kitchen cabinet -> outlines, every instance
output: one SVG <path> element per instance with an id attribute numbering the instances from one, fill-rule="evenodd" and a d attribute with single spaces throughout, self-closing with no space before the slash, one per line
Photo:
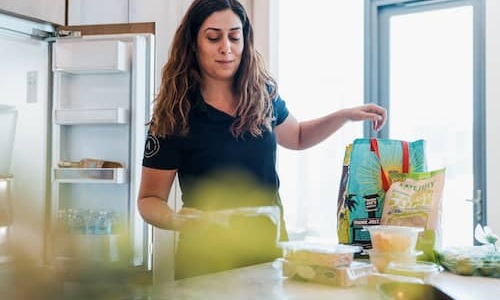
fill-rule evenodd
<path id="1" fill-rule="evenodd" d="M 0 10 L 4 10 L 28 17 L 49 22 L 60 25 L 65 24 L 65 18 L 66 0 L 39 0 L 35 1 L 29 0 L 2 0 L 0 4 Z"/>
<path id="2" fill-rule="evenodd" d="M 68 25 L 81 25 L 126 23 L 131 22 L 129 19 L 129 0 L 108 0 L 104 1 L 96 0 L 73 0 L 68 2 Z"/>

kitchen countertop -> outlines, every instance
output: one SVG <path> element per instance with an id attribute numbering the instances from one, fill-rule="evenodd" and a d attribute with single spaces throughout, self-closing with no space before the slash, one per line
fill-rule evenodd
<path id="1" fill-rule="evenodd" d="M 336 287 L 287 279 L 282 276 L 281 266 L 279 262 L 251 266 L 243 268 L 170 282 L 160 285 L 150 285 L 147 278 L 136 280 L 136 276 L 119 275 L 123 270 L 113 270 L 108 274 L 89 273 L 93 277 L 85 277 L 86 273 L 76 273 L 80 277 L 74 278 L 66 273 L 62 276 L 51 277 L 54 273 L 48 270 L 29 268 L 30 274 L 20 273 L 21 277 L 13 277 L 12 269 L 6 263 L 0 265 L 0 284 L 0 299 L 125 299 L 133 299 L 164 300 L 168 299 L 185 300 L 216 300 L 255 300 L 311 300 L 333 299 L 350 300 L 369 299 L 376 300 L 381 298 L 375 288 L 368 286 L 346 287 Z M 500 294 L 500 279 L 482 277 L 460 276 L 446 271 L 432 277 L 430 284 L 436 286 L 456 300 L 497 299 Z M 12 279 L 20 279 L 16 283 L 21 285 L 17 288 L 13 288 Z M 3 297 L 14 293 L 21 297 Z M 57 280 L 64 278 L 62 282 Z"/>
<path id="2" fill-rule="evenodd" d="M 153 288 L 152 299 L 256 299 L 285 300 L 313 299 L 317 300 L 326 299 L 340 299 L 344 300 L 357 299 L 381 299 L 375 288 L 366 286 L 350 287 L 336 287 L 290 280 L 282 277 L 280 266 L 275 263 L 266 263 L 223 272 L 175 281 L 162 285 L 158 285 Z M 449 272 L 443 272 L 432 278 L 431 284 L 441 289 L 457 300 L 491 299 L 500 295 L 500 280 L 492 278 L 464 276 L 456 275 Z"/>

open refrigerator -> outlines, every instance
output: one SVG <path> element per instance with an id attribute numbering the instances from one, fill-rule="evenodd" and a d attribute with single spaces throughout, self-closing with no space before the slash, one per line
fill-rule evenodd
<path id="1" fill-rule="evenodd" d="M 54 39 L 52 55 L 53 85 L 52 121 L 51 230 L 53 239 L 49 244 L 54 245 L 50 256 L 58 262 L 87 260 L 100 261 L 128 261 L 135 266 L 147 265 L 148 257 L 147 228 L 136 210 L 136 202 L 140 177 L 141 164 L 152 93 L 154 35 L 150 34 L 128 34 L 80 35 L 73 37 L 78 28 L 72 28 L 70 37 Z"/>
<path id="2" fill-rule="evenodd" d="M 44 229 L 44 244 L 41 248 L 45 261 L 51 264 L 81 263 L 86 261 L 101 262 L 122 262 L 135 267 L 151 268 L 151 228 L 141 219 L 136 206 L 144 144 L 154 90 L 154 23 L 119 24 L 65 27 L 45 24 L 24 29 L 33 22 L 20 20 L 21 26 L 15 27 L 17 16 L 0 15 L 0 27 L 4 29 L 14 24 L 12 30 L 17 36 L 21 28 L 26 31 L 27 38 L 45 42 L 49 50 L 47 60 L 48 77 L 37 81 L 49 83 L 48 111 L 45 137 L 47 141 L 46 192 L 40 191 L 41 199 L 32 199 L 28 201 L 44 201 L 46 211 L 38 213 L 45 215 L 43 224 L 34 224 Z M 12 226 L 22 228 L 23 224 L 15 224 L 16 214 Z"/>

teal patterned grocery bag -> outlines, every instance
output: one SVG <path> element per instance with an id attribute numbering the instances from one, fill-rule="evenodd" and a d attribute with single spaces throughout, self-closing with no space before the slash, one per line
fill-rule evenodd
<path id="1" fill-rule="evenodd" d="M 366 249 L 371 248 L 369 231 L 363 230 L 364 226 L 379 225 L 382 215 L 384 197 L 391 184 L 389 174 L 393 172 L 406 173 L 427 171 L 424 151 L 425 147 L 424 139 L 411 142 L 401 140 L 373 138 L 358 138 L 346 147 L 341 180 L 338 197 L 337 216 L 337 229 L 339 243 L 358 245 Z"/>

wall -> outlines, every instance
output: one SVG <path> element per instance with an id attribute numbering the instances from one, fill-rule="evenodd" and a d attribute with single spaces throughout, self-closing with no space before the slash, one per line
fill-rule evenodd
<path id="1" fill-rule="evenodd" d="M 251 8 L 249 12 L 251 16 L 255 34 L 255 44 L 257 49 L 262 55 L 271 73 L 276 77 L 278 76 L 278 47 L 271 47 L 277 44 L 272 41 L 277 41 L 278 30 L 277 26 L 278 22 L 277 18 L 271 17 L 277 13 L 279 1 L 259 0 L 248 0 L 246 6 Z"/>

